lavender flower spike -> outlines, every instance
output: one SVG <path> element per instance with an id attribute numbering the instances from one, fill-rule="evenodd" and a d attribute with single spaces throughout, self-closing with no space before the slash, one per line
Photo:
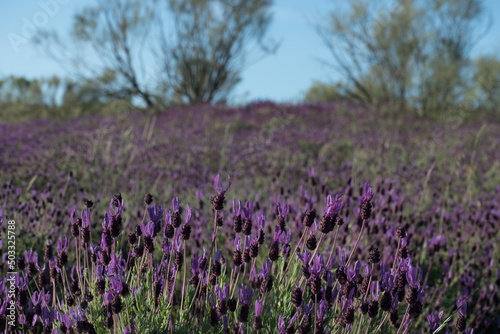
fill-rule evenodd
<path id="1" fill-rule="evenodd" d="M 363 196 L 362 201 L 366 203 L 367 202 L 371 202 L 371 201 L 373 198 L 373 192 L 371 187 L 368 181 L 367 181 L 364 186 Z"/>
<path id="2" fill-rule="evenodd" d="M 317 314 L 318 320 L 322 322 L 325 320 L 328 313 L 328 305 L 326 301 L 322 299 L 320 303 L 319 307 L 317 310 Z"/>
<path id="3" fill-rule="evenodd" d="M 440 323 L 443 313 L 443 311 L 440 312 L 436 315 L 433 310 L 433 312 L 427 316 L 427 319 L 429 323 L 430 331 L 431 332 L 433 332 L 439 327 Z"/>
<path id="4" fill-rule="evenodd" d="M 311 274 L 312 274 L 315 276 L 319 276 L 319 275 L 324 268 L 324 262 L 323 257 L 319 254 L 318 254 L 314 257 L 313 261 L 313 265 L 312 265 L 309 270 Z"/>
<path id="5" fill-rule="evenodd" d="M 190 205 L 186 204 L 185 211 L 185 223 L 188 224 L 191 222 L 192 216 L 192 209 L 188 206 Z"/>
<path id="6" fill-rule="evenodd" d="M 311 254 L 308 250 L 304 250 L 304 254 L 297 253 L 298 258 L 301 260 L 304 266 L 307 266 L 311 258 Z"/>
<path id="7" fill-rule="evenodd" d="M 143 235 L 151 237 L 153 237 L 154 233 L 155 224 L 152 222 L 149 223 L 145 225 L 144 223 L 140 225 Z"/>
<path id="8" fill-rule="evenodd" d="M 410 265 L 408 270 L 406 274 L 407 280 L 409 284 L 412 288 L 417 288 L 419 287 L 419 283 L 423 275 L 422 269 L 419 267 L 415 267 L 411 265 Z M 418 277 L 417 274 L 417 269 L 418 271 Z"/>
<path id="9" fill-rule="evenodd" d="M 164 210 L 162 206 L 156 206 L 156 203 L 155 205 L 148 207 L 147 210 L 149 214 L 150 220 L 156 223 L 160 222 L 163 216 Z"/>
<path id="10" fill-rule="evenodd" d="M 458 307 L 458 312 L 460 316 L 465 317 L 465 316 L 467 309 L 467 304 L 466 299 L 461 299 L 456 302 L 457 309 Z"/>
<path id="11" fill-rule="evenodd" d="M 228 295 L 229 289 L 228 285 L 226 284 L 225 283 L 222 289 L 218 284 L 215 288 L 215 293 L 219 301 L 222 301 L 226 299 Z"/>
<path id="12" fill-rule="evenodd" d="M 236 216 L 240 216 L 241 214 L 241 200 L 237 199 L 239 200 L 236 202 L 236 199 L 233 199 L 233 214 Z M 238 209 L 236 209 L 236 204 L 237 202 L 238 204 Z"/>
<path id="13" fill-rule="evenodd" d="M 178 213 L 179 209 L 180 202 L 178 197 L 174 197 L 172 201 L 173 211 Z"/>
<path id="14" fill-rule="evenodd" d="M 217 211 L 223 210 L 224 206 L 225 198 L 225 194 L 229 189 L 231 186 L 231 181 L 229 176 L 228 175 L 229 182 L 228 187 L 224 189 L 223 185 L 219 186 L 219 180 L 220 174 L 217 174 L 217 175 L 214 180 L 214 188 L 216 189 L 217 193 L 217 194 L 211 197 L 212 208 Z"/>
<path id="15" fill-rule="evenodd" d="M 258 300 L 256 300 L 255 305 L 255 315 L 256 317 L 260 317 L 262 312 L 263 305 L 262 301 Z"/>
<path id="16" fill-rule="evenodd" d="M 57 248 L 58 255 L 59 253 L 65 252 L 68 247 L 68 240 L 65 236 L 64 239 L 61 236 L 58 241 Z"/>
<path id="17" fill-rule="evenodd" d="M 229 183 L 227 188 L 225 190 L 222 184 L 220 186 L 219 183 L 220 174 L 217 174 L 217 175 L 214 180 L 214 187 L 215 189 L 218 193 L 223 195 L 230 189 L 231 185 L 231 180 L 229 176 L 228 177 Z"/>
<path id="18" fill-rule="evenodd" d="M 252 296 L 253 290 L 254 289 L 247 289 L 247 286 L 243 287 L 240 287 L 238 290 L 238 297 L 240 302 L 244 305 L 248 305 L 250 302 Z"/>
<path id="19" fill-rule="evenodd" d="M 279 334 L 286 334 L 286 330 L 285 326 L 284 317 L 281 315 L 280 314 L 278 321 L 278 328 Z"/>

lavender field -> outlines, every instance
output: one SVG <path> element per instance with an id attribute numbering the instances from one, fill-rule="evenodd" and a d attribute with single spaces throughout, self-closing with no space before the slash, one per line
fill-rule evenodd
<path id="1" fill-rule="evenodd" d="M 500 333 L 500 229 L 500 123 L 486 120 L 458 124 L 453 118 L 439 122 L 404 115 L 387 117 L 358 105 L 345 103 L 290 105 L 261 102 L 238 108 L 218 106 L 196 106 L 171 109 L 159 114 L 136 112 L 111 116 L 89 116 L 72 120 L 35 120 L 22 123 L 0 123 L 0 221 L 2 253 L 0 287 L 0 329 L 14 333 L 389 333 Z M 15 247 L 8 241 L 15 235 Z"/>

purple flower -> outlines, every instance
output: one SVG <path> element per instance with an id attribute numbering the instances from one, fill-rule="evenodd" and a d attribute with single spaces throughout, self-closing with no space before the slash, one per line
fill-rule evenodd
<path id="1" fill-rule="evenodd" d="M 307 167 L 308 175 L 310 178 L 314 177 L 315 173 L 314 167 Z"/>
<path id="2" fill-rule="evenodd" d="M 273 243 L 279 243 L 282 232 L 278 224 L 275 229 L 275 231 L 273 239 Z"/>
<path id="3" fill-rule="evenodd" d="M 393 298 L 392 303 L 391 310 L 396 310 L 398 309 L 398 305 L 399 303 L 398 298 Z"/>
<path id="4" fill-rule="evenodd" d="M 383 277 L 388 270 L 388 266 L 386 262 L 385 261 L 381 261 L 379 265 L 380 267 L 380 276 Z"/>
<path id="5" fill-rule="evenodd" d="M 333 273 L 329 271 L 326 272 L 327 280 L 327 286 L 331 288 L 332 286 L 333 288 Z"/>
<path id="6" fill-rule="evenodd" d="M 319 321 L 323 322 L 325 320 L 328 313 L 328 306 L 327 302 L 323 299 L 322 299 L 317 310 L 317 314 L 316 312 Z"/>
<path id="7" fill-rule="evenodd" d="M 314 221 L 312 225 L 311 224 L 311 228 L 309 233 L 310 235 L 314 235 L 317 232 L 318 228 L 318 224 L 315 218 Z"/>
<path id="8" fill-rule="evenodd" d="M 121 294 L 123 289 L 123 284 L 116 276 L 112 276 L 109 280 L 111 286 L 111 290 L 109 291 L 112 291 L 114 295 Z"/>
<path id="9" fill-rule="evenodd" d="M 218 249 L 220 250 L 217 250 L 214 256 L 214 260 L 220 262 L 222 250 Z"/>
<path id="10" fill-rule="evenodd" d="M 280 240 L 280 241 L 283 245 L 287 245 L 291 242 L 292 232 L 293 231 L 289 230 L 285 232 L 281 231 Z"/>
<path id="11" fill-rule="evenodd" d="M 393 289 L 394 285 L 394 276 L 388 273 L 386 273 L 382 275 L 382 280 L 381 285 L 383 290 L 386 291 L 390 291 Z"/>
<path id="12" fill-rule="evenodd" d="M 0 317 L 5 317 L 6 313 L 7 307 L 8 302 L 10 301 L 9 298 L 5 298 L 3 301 L 3 302 L 0 307 Z"/>
<path id="13" fill-rule="evenodd" d="M 104 220 L 102 224 L 103 229 L 110 229 L 111 225 L 111 220 L 109 216 L 109 213 L 107 212 L 105 212 L 104 216 Z"/>
<path id="14" fill-rule="evenodd" d="M 434 311 L 426 317 L 429 323 L 430 330 L 431 334 L 433 332 L 439 327 L 441 318 L 442 318 L 443 312 L 444 311 L 442 311 L 437 314 L 434 313 Z M 396 298 L 395 298 L 396 300 L 398 299 Z"/>
<path id="15" fill-rule="evenodd" d="M 280 314 L 278 321 L 278 328 L 279 334 L 286 334 L 286 330 L 285 326 L 284 317 L 281 315 Z"/>
<path id="16" fill-rule="evenodd" d="M 104 298 L 105 304 L 110 305 L 112 303 L 113 299 L 113 295 L 112 291 L 109 291 L 104 294 Z"/>
<path id="17" fill-rule="evenodd" d="M 245 202 L 245 207 L 243 209 L 245 216 L 248 220 L 250 220 L 252 219 L 252 215 L 253 203 L 252 201 L 248 201 L 250 202 Z"/>
<path id="18" fill-rule="evenodd" d="M 261 230 L 263 230 L 265 226 L 266 222 L 265 216 L 263 215 L 259 215 L 257 218 L 257 222 L 256 226 Z"/>
<path id="19" fill-rule="evenodd" d="M 181 235 L 178 235 L 174 240 L 174 245 L 173 243 L 174 251 L 179 252 L 181 251 L 182 242 Z"/>
<path id="20" fill-rule="evenodd" d="M 234 244 L 235 250 L 240 250 L 241 252 L 241 238 L 237 233 L 235 240 L 234 239 Z"/>
<path id="21" fill-rule="evenodd" d="M 465 316 L 467 309 L 467 304 L 466 299 L 459 299 L 456 303 L 457 309 L 458 307 L 458 312 L 460 316 L 465 317 Z"/>
<path id="22" fill-rule="evenodd" d="M 50 325 L 55 319 L 55 310 L 52 308 L 43 307 L 42 310 L 42 323 L 46 326 Z"/>
<path id="23" fill-rule="evenodd" d="M 419 283 L 423 275 L 422 269 L 419 267 L 415 267 L 410 264 L 408 270 L 406 274 L 407 280 L 411 288 L 417 288 L 420 286 Z M 417 274 L 417 270 L 418 272 L 418 277 Z"/>
<path id="24" fill-rule="evenodd" d="M 293 317 L 290 319 L 289 326 L 292 326 L 296 320 L 297 318 L 298 313 L 295 313 Z"/>
<path id="25" fill-rule="evenodd" d="M 163 289 L 165 281 L 160 268 L 157 263 L 156 265 L 155 263 L 155 267 L 153 270 L 153 274 L 155 281 L 156 284 L 160 286 L 160 294 L 163 293 Z"/>
<path id="26" fill-rule="evenodd" d="M 310 316 L 309 315 L 312 311 L 313 307 L 311 305 L 307 304 L 305 304 L 304 309 L 304 313 L 306 316 Z"/>
<path id="27" fill-rule="evenodd" d="M 128 334 L 137 333 L 137 325 L 133 323 L 132 322 L 132 327 L 130 327 L 130 324 L 127 324 L 126 329 L 121 333 L 124 334 Z"/>
<path id="28" fill-rule="evenodd" d="M 144 223 L 142 224 L 141 225 L 141 230 L 143 234 L 143 235 L 148 236 L 152 238 L 154 235 L 155 226 L 154 222 L 149 222 L 149 223 L 145 225 Z"/>
<path id="29" fill-rule="evenodd" d="M 185 223 L 188 224 L 191 222 L 192 216 L 192 211 L 189 206 L 190 205 L 186 204 L 185 209 Z"/>
<path id="30" fill-rule="evenodd" d="M 238 297 L 240 302 L 244 305 L 248 305 L 250 302 L 252 296 L 253 290 L 254 289 L 247 289 L 247 286 L 243 287 L 241 286 L 238 290 Z"/>
<path id="31" fill-rule="evenodd" d="M 59 238 L 57 246 L 57 250 L 58 254 L 60 254 L 66 251 L 68 247 L 68 240 L 65 236 L 63 240 L 62 236 L 61 238 Z"/>
<path id="32" fill-rule="evenodd" d="M 76 206 L 74 206 L 70 214 L 71 224 L 73 225 L 77 225 L 78 223 L 78 217 L 76 214 L 76 210 Z M 76 219 L 75 220 L 75 215 L 76 215 Z"/>
<path id="33" fill-rule="evenodd" d="M 337 194 L 334 200 L 330 195 L 327 198 L 327 207 L 326 211 L 325 216 L 331 217 L 337 215 L 343 207 L 344 206 L 344 202 L 339 200 L 342 196 L 342 194 Z"/>
<path id="34" fill-rule="evenodd" d="M 344 266 L 345 263 L 347 259 L 348 255 L 350 252 L 344 248 L 338 246 L 337 250 L 339 266 Z"/>
<path id="35" fill-rule="evenodd" d="M 236 199 L 233 199 L 233 214 L 236 216 L 240 216 L 241 214 L 241 210 L 242 210 L 241 206 L 241 202 L 238 198 L 237 204 L 238 202 L 238 208 L 236 211 Z"/>
<path id="36" fill-rule="evenodd" d="M 44 263 L 43 267 L 41 267 L 38 265 L 38 261 L 34 262 L 36 269 L 40 272 L 44 272 L 46 267 L 46 263 L 47 264 L 45 260 L 44 259 Z"/>
<path id="37" fill-rule="evenodd" d="M 70 318 L 69 314 L 67 313 L 58 312 L 56 315 L 56 320 L 63 324 L 68 328 L 71 328 L 73 324 L 73 322 Z"/>
<path id="38" fill-rule="evenodd" d="M 25 258 L 28 263 L 31 263 L 36 265 L 34 266 L 38 266 L 38 254 L 31 249 L 29 251 L 25 251 Z"/>
<path id="39" fill-rule="evenodd" d="M 162 207 L 155 204 L 153 206 L 149 206 L 147 209 L 151 221 L 157 224 L 158 223 L 160 222 L 163 216 L 164 211 L 163 207 Z"/>
<path id="40" fill-rule="evenodd" d="M 309 262 L 311 258 L 312 254 L 306 249 L 305 251 L 304 249 L 304 254 L 297 253 L 298 258 L 302 261 L 303 266 L 308 266 Z"/>
<path id="41" fill-rule="evenodd" d="M 326 271 L 330 271 L 333 267 L 334 266 L 336 261 L 336 257 L 334 256 L 332 256 L 329 262 L 325 265 L 325 269 Z"/>
<path id="42" fill-rule="evenodd" d="M 191 267 L 190 272 L 194 275 L 195 275 L 199 274 L 200 270 L 199 269 L 201 262 L 202 259 L 199 256 L 199 251 L 197 251 L 193 258 L 191 260 Z"/>
<path id="43" fill-rule="evenodd" d="M 365 277 L 369 277 L 371 272 L 371 268 L 370 265 L 366 264 L 363 265 L 363 270 Z"/>
<path id="44" fill-rule="evenodd" d="M 265 262 L 260 269 L 259 274 L 262 278 L 264 278 L 270 274 L 270 272 L 272 264 L 270 260 L 268 259 L 267 258 Z"/>
<path id="45" fill-rule="evenodd" d="M 361 265 L 362 264 L 358 261 L 357 260 L 354 266 L 354 269 L 348 269 L 347 272 L 348 279 L 352 282 L 354 282 L 358 276 L 359 274 L 359 270 Z"/>
<path id="46" fill-rule="evenodd" d="M 174 197 L 172 201 L 173 211 L 178 213 L 179 209 L 180 202 L 178 197 Z"/>
<path id="47" fill-rule="evenodd" d="M 197 198 L 201 201 L 203 200 L 203 190 L 198 190 L 196 193 Z"/>
<path id="48" fill-rule="evenodd" d="M 258 300 L 256 300 L 255 305 L 255 317 L 260 317 L 262 312 L 263 305 L 262 301 Z"/>
<path id="49" fill-rule="evenodd" d="M 86 311 L 81 309 L 79 306 L 78 308 L 74 307 L 76 308 L 71 308 L 70 312 L 72 320 L 75 322 L 80 321 L 82 321 L 86 319 Z"/>
<path id="50" fill-rule="evenodd" d="M 122 198 L 121 201 L 115 196 L 110 201 L 110 206 L 109 204 L 110 209 L 109 212 L 111 216 L 116 216 L 120 215 L 123 210 L 124 206 L 124 201 Z M 82 220 L 83 218 L 83 210 L 82 212 Z M 116 204 L 116 208 L 115 206 Z"/>
<path id="51" fill-rule="evenodd" d="M 96 254 L 97 256 L 97 253 L 100 249 L 100 247 L 96 245 L 95 247 L 92 242 L 91 244 L 90 242 L 89 249 L 90 247 L 91 254 Z M 59 245 L 58 248 L 59 250 Z"/>
<path id="52" fill-rule="evenodd" d="M 228 177 L 229 182 L 227 188 L 224 189 L 222 182 L 219 186 L 219 182 L 220 174 L 217 174 L 217 175 L 214 180 L 214 187 L 218 194 L 222 194 L 223 195 L 230 189 L 231 185 L 231 180 L 229 176 Z"/>
<path id="53" fill-rule="evenodd" d="M 82 217 L 82 228 L 89 228 L 90 224 L 90 212 L 86 210 L 84 210 L 81 215 Z"/>
<path id="54" fill-rule="evenodd" d="M 284 204 L 282 206 L 280 202 L 277 203 L 277 208 L 278 216 L 283 219 L 285 218 L 289 211 L 289 209 L 286 203 L 282 203 Z"/>
<path id="55" fill-rule="evenodd" d="M 320 254 L 318 254 L 314 257 L 312 266 L 309 269 L 310 273 L 316 277 L 320 275 L 320 274 L 323 270 L 325 266 L 324 265 L 324 260 L 322 255 Z"/>
<path id="56" fill-rule="evenodd" d="M 221 288 L 218 284 L 215 288 L 215 293 L 219 301 L 222 301 L 226 299 L 228 294 L 229 288 L 227 284 L 224 284 L 223 288 Z"/>
<path id="57" fill-rule="evenodd" d="M 372 189 L 369 183 L 370 182 L 366 182 L 364 186 L 363 197 L 362 199 L 364 203 L 370 202 L 373 198 L 373 194 Z"/>

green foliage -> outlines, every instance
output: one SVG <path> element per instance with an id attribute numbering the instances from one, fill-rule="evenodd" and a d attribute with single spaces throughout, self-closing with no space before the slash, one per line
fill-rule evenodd
<path id="1" fill-rule="evenodd" d="M 500 104 L 500 59 L 490 56 L 483 56 L 485 57 L 480 57 L 474 61 L 474 65 L 473 82 L 474 84 L 472 93 L 474 97 L 473 101 L 476 102 L 479 109 L 490 112 L 498 112 Z"/>
<path id="2" fill-rule="evenodd" d="M 328 84 L 318 81 L 314 81 L 312 85 L 305 94 L 304 98 L 304 102 L 312 103 L 313 102 L 331 102 L 340 99 L 342 96 L 339 90 L 341 86 L 341 83 L 332 84 Z"/>
<path id="3" fill-rule="evenodd" d="M 481 95 L 490 96 L 488 84 L 481 84 L 477 75 L 486 68 L 496 69 L 495 59 L 479 61 L 474 75 L 470 51 L 485 28 L 482 20 L 484 9 L 481 0 L 422 0 L 400 1 L 380 2 L 358 0 L 350 2 L 346 10 L 336 9 L 324 24 L 316 27 L 332 55 L 335 67 L 348 80 L 339 92 L 348 98 L 365 104 L 379 107 L 384 106 L 403 111 L 411 111 L 421 116 L 442 116 L 444 111 L 453 108 L 459 108 L 469 112 L 471 104 L 467 94 L 472 86 L 479 84 L 482 90 Z M 467 117 L 462 113 L 459 117 Z"/>
<path id="4" fill-rule="evenodd" d="M 96 113 L 105 114 L 119 113 L 132 108 L 130 101 L 109 96 L 103 96 L 95 80 L 86 80 L 76 81 L 55 76 L 48 78 L 29 79 L 24 77 L 9 76 L 0 80 L 0 121 L 11 122 L 42 118 L 72 118 Z"/>

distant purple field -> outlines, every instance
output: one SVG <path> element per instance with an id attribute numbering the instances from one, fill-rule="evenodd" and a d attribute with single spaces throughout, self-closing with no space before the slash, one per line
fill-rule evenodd
<path id="1" fill-rule="evenodd" d="M 44 270 L 24 269 L 16 291 L 44 291 L 51 294 L 46 306 L 47 320 L 17 322 L 18 331 L 59 330 L 65 316 L 70 327 L 84 326 L 83 331 L 105 333 L 113 329 L 125 334 L 127 324 L 141 332 L 149 322 L 164 332 L 182 333 L 188 328 L 225 333 L 225 321 L 233 333 L 241 324 L 260 327 L 273 333 L 304 332 L 309 318 L 310 332 L 367 331 L 397 332 L 397 327 L 431 333 L 449 316 L 454 314 L 441 333 L 467 328 L 468 333 L 492 333 L 500 329 L 500 247 L 500 123 L 474 121 L 465 125 L 381 114 L 353 104 L 287 105 L 262 102 L 239 108 L 204 106 L 172 109 L 155 115 L 138 112 L 110 117 L 93 116 L 72 120 L 40 120 L 14 124 L 0 124 L 0 208 L 2 212 L 2 273 L 7 273 L 7 221 L 16 220 L 17 258 L 30 249 L 39 253 L 37 266 L 42 267 L 43 256 L 47 266 L 46 282 L 40 279 Z M 224 294 L 211 289 L 210 279 L 242 291 L 238 308 L 249 305 L 250 319 L 220 309 Z M 153 277 L 149 293 L 121 296 L 113 288 L 125 282 L 132 288 L 149 274 Z M 111 306 L 121 300 L 142 303 L 158 310 L 152 318 L 144 319 L 145 309 L 129 307 L 135 321 Z M 219 248 L 223 275 L 212 278 L 213 271 L 198 269 L 204 249 L 210 262 Z M 218 205 L 213 179 L 219 172 L 225 186 L 230 175 L 232 185 Z M 68 237 L 67 266 L 55 266 L 62 252 L 55 250 L 59 238 Z M 7 326 L 1 306 L 8 301 L 5 278 L 0 283 L 0 328 Z M 246 263 L 234 266 L 236 249 L 257 253 Z M 27 318 L 35 308 L 31 301 L 17 304 L 17 312 Z M 256 320 L 261 302 L 276 311 Z M 236 225 L 237 216 L 252 222 L 247 233 Z M 171 238 L 166 235 L 177 213 L 181 219 Z M 87 314 L 71 315 L 72 307 L 63 301 L 68 295 L 76 301 L 73 311 Z M 181 255 L 186 256 L 187 278 L 182 277 Z M 317 214 L 315 225 L 305 223 L 314 208 Z M 65 283 L 56 289 L 57 271 L 66 270 L 61 276 Z M 143 253 L 130 243 L 131 234 L 138 238 Z M 89 226 L 71 220 L 73 209 Z M 317 255 L 304 263 L 305 247 Z M 366 180 L 373 188 L 373 199 L 367 200 Z M 107 256 L 120 263 L 113 274 Z M 98 280 L 105 280 L 105 292 L 97 293 Z M 467 310 L 453 314 L 467 297 Z M 194 305 L 192 310 L 178 307 L 189 300 Z M 94 202 L 91 210 L 85 209 L 84 198 Z M 46 240 L 51 240 L 54 249 L 47 254 Z M 171 206 L 173 197 L 180 198 L 180 207 Z M 197 289 L 206 282 L 205 299 Z M 232 209 L 240 199 L 245 210 Z M 190 286 L 184 301 L 180 290 Z M 189 225 L 190 236 L 185 237 L 184 224 Z M 85 297 L 84 285 L 95 299 Z M 145 194 L 150 192 L 154 199 L 149 204 Z M 57 295 L 64 303 L 51 303 Z M 297 305 L 278 301 L 294 299 Z M 69 284 L 72 265 L 77 266 Z M 86 267 L 91 277 L 82 278 Z M 422 275 L 411 281 L 421 267 Z M 254 291 L 245 297 L 246 286 Z M 86 256 L 95 260 L 81 264 Z M 302 291 L 300 304 L 296 284 Z M 199 323 L 190 318 L 198 313 Z M 130 267 L 129 258 L 138 259 Z M 154 216 L 160 205 L 160 218 Z M 399 298 L 400 306 L 391 303 Z"/>

